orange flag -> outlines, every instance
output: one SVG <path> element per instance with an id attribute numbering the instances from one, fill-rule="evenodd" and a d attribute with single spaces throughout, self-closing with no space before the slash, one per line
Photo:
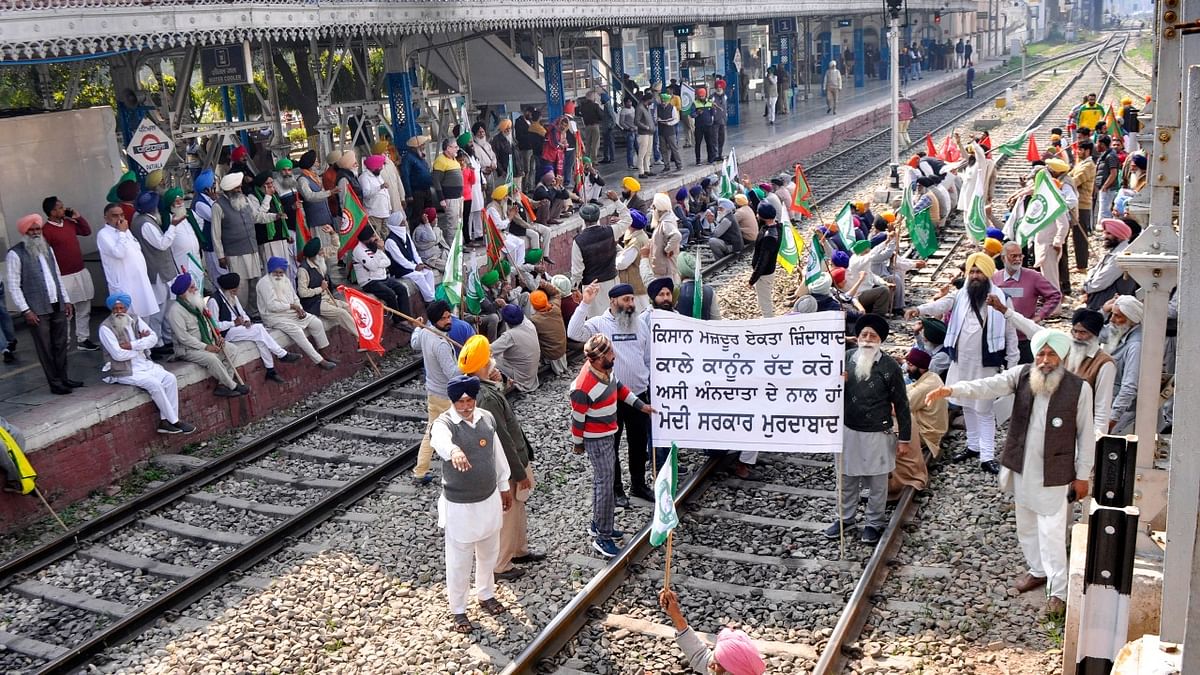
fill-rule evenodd
<path id="1" fill-rule="evenodd" d="M 1037 147 L 1035 139 L 1035 135 L 1031 133 L 1029 137 L 1027 153 L 1027 159 L 1030 163 L 1041 160 L 1040 153 Z"/>

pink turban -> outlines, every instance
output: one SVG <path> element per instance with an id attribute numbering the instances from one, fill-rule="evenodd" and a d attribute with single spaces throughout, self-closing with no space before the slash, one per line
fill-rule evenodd
<path id="1" fill-rule="evenodd" d="M 25 235 L 32 226 L 43 224 L 43 217 L 37 214 L 29 214 L 18 219 L 16 223 L 16 228 L 21 235 Z"/>
<path id="2" fill-rule="evenodd" d="M 766 666 L 749 636 L 744 631 L 727 628 L 723 628 L 718 635 L 714 650 L 714 657 L 719 665 L 732 675 L 761 675 L 765 672 Z"/>
<path id="3" fill-rule="evenodd" d="M 379 154 L 369 156 L 363 160 L 363 163 L 366 168 L 372 172 L 381 170 L 385 164 L 386 160 L 384 156 Z"/>
<path id="4" fill-rule="evenodd" d="M 1105 232 L 1114 236 L 1123 241 L 1128 240 L 1132 237 L 1132 229 L 1125 223 L 1121 220 L 1114 218 L 1106 218 L 1101 220 L 1101 224 Z"/>

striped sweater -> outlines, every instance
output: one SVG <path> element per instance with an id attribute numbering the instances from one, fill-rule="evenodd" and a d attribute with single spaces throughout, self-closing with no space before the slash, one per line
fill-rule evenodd
<path id="1" fill-rule="evenodd" d="M 614 377 L 610 377 L 607 382 L 600 380 L 593 369 L 589 365 L 585 364 L 573 384 L 570 396 L 572 411 L 571 433 L 575 444 L 580 446 L 585 438 L 602 438 L 615 434 L 618 428 L 617 415 L 618 400 L 643 411 L 645 405 L 636 395 Z"/>

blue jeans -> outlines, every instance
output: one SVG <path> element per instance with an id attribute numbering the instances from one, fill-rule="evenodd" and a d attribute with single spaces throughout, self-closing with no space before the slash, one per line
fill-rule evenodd
<path id="1" fill-rule="evenodd" d="M 615 142 L 614 138 L 615 130 L 609 128 L 602 133 L 602 161 L 609 162 L 615 161 Z"/>
<path id="2" fill-rule="evenodd" d="M 0 331 L 5 341 L 5 346 L 16 339 L 13 321 L 6 307 L 6 296 L 3 281 L 0 281 Z"/>
<path id="3" fill-rule="evenodd" d="M 637 135 L 636 130 L 625 130 L 622 132 L 624 135 L 626 148 L 627 164 L 628 167 L 635 167 L 637 163 L 636 159 L 637 149 Z"/>
<path id="4" fill-rule="evenodd" d="M 563 167 L 563 185 L 568 189 L 572 187 L 574 182 L 574 165 L 576 149 L 566 149 Z"/>

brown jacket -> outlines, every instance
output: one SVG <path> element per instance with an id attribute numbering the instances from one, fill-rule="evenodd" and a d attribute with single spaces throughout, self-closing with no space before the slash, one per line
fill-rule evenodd
<path id="1" fill-rule="evenodd" d="M 554 360 L 566 355 L 567 345 L 566 327 L 563 317 L 560 297 L 556 294 L 549 297 L 550 305 L 547 309 L 534 312 L 530 319 L 536 329 L 541 350 L 541 358 L 548 360 Z"/>

